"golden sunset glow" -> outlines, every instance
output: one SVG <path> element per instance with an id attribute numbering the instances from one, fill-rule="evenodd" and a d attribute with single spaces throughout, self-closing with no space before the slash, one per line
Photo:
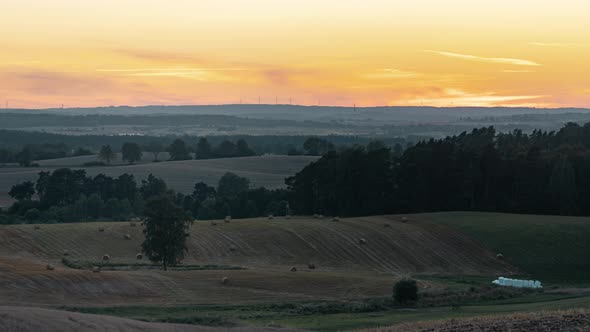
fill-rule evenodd
<path id="1" fill-rule="evenodd" d="M 520 0 L 516 1 L 418 0 L 414 1 L 344 0 L 339 1 L 285 0 L 173 0 L 84 0 L 3 0 L 0 13 L 0 98 L 3 106 L 36 108 L 119 105 L 259 103 L 289 103 L 308 105 L 392 105 L 487 106 L 590 107 L 590 4 L 585 0 Z"/>

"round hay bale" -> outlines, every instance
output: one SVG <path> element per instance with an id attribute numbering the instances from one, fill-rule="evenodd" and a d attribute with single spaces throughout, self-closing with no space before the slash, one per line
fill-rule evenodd
<path id="1" fill-rule="evenodd" d="M 406 217 L 401 217 L 401 222 L 406 223 L 410 220 Z"/>
<path id="2" fill-rule="evenodd" d="M 228 277 L 224 277 L 221 279 L 221 283 L 224 284 L 228 284 L 230 280 L 229 279 Z"/>
<path id="3" fill-rule="evenodd" d="M 229 247 L 229 249 L 232 253 L 233 252 L 237 251 L 237 247 L 233 245 Z"/>
<path id="4" fill-rule="evenodd" d="M 210 224 L 212 226 L 216 226 L 217 224 L 217 222 L 215 221 L 211 221 Z"/>
<path id="5" fill-rule="evenodd" d="M 309 265 L 308 263 L 308 268 L 311 269 L 315 269 L 316 268 L 315 264 L 311 263 Z"/>
<path id="6" fill-rule="evenodd" d="M 289 270 L 292 272 L 297 272 L 297 268 L 295 267 L 293 267 Z"/>
<path id="7" fill-rule="evenodd" d="M 32 227 L 36 230 L 37 230 L 41 229 L 41 226 L 39 225 L 35 225 Z"/>
<path id="8" fill-rule="evenodd" d="M 224 220 L 225 223 L 230 223 L 231 221 L 231 216 L 226 216 Z"/>
<path id="9" fill-rule="evenodd" d="M 501 260 L 505 259 L 504 258 L 504 255 L 500 253 L 499 252 L 496 256 L 496 259 Z"/>
<path id="10" fill-rule="evenodd" d="M 335 222 L 339 222 L 340 220 L 341 219 L 337 216 L 336 216 L 332 218 L 332 221 Z"/>
<path id="11" fill-rule="evenodd" d="M 103 227 L 99 227 L 98 230 L 100 232 L 104 232 L 105 230 L 105 228 Z"/>
<path id="12" fill-rule="evenodd" d="M 274 215 L 270 214 L 269 216 L 268 214 L 268 219 L 270 220 L 274 219 Z"/>
<path id="13" fill-rule="evenodd" d="M 68 250 L 64 250 L 63 252 L 63 256 L 68 256 L 69 254 Z"/>
<path id="14" fill-rule="evenodd" d="M 93 266 L 92 271 L 94 273 L 99 273 L 101 272 L 101 268 L 98 266 Z"/>
<path id="15" fill-rule="evenodd" d="M 143 258 L 143 254 L 141 253 L 137 253 L 136 255 L 136 259 L 138 260 L 142 260 Z"/>
<path id="16" fill-rule="evenodd" d="M 364 245 L 367 244 L 367 240 L 363 238 L 361 238 L 360 240 L 359 238 L 359 243 L 360 245 Z"/>
<path id="17" fill-rule="evenodd" d="M 53 265 L 49 264 L 47 264 L 46 267 L 47 270 L 54 270 L 55 268 Z"/>
<path id="18" fill-rule="evenodd" d="M 103 261 L 108 261 L 110 260 L 110 256 L 107 254 L 106 254 L 102 256 Z"/>
<path id="19" fill-rule="evenodd" d="M 125 234 L 124 237 L 125 240 L 130 240 L 131 238 L 131 236 L 129 234 Z"/>

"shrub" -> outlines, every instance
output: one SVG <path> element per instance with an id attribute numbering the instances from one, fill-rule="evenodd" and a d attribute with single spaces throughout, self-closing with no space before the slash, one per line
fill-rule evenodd
<path id="1" fill-rule="evenodd" d="M 416 302 L 418 299 L 418 288 L 416 280 L 405 279 L 399 281 L 394 285 L 393 292 L 393 297 L 395 301 L 401 304 L 406 304 Z"/>
<path id="2" fill-rule="evenodd" d="M 32 208 L 26 212 L 24 216 L 25 220 L 29 221 L 29 222 L 38 220 L 39 218 L 40 220 L 41 215 L 40 211 L 36 208 Z"/>

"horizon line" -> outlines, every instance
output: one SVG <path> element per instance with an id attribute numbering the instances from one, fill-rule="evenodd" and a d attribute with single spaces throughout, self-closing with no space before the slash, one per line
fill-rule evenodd
<path id="1" fill-rule="evenodd" d="M 0 111 L 15 110 L 34 110 L 38 111 L 49 110 L 57 110 L 61 109 L 65 110 L 78 109 L 114 108 L 136 108 L 159 107 L 209 107 L 238 106 L 261 106 L 266 107 L 270 106 L 305 107 L 340 108 L 357 108 L 361 109 L 380 108 L 427 108 L 450 109 L 470 108 L 479 109 L 505 108 L 512 109 L 545 109 L 549 110 L 568 109 L 577 109 L 590 110 L 590 106 L 583 107 L 575 106 L 547 107 L 523 106 L 444 106 L 422 105 L 382 105 L 364 106 L 354 105 L 350 106 L 334 105 L 315 105 L 293 104 L 278 104 L 240 103 L 228 103 L 224 104 L 155 104 L 133 105 L 125 105 L 85 106 L 63 107 L 65 106 L 32 108 L 20 107 L 6 107 L 0 108 Z"/>

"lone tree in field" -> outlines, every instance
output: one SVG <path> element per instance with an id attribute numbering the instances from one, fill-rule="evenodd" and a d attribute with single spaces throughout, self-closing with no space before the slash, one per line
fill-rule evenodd
<path id="1" fill-rule="evenodd" d="M 100 150 L 99 153 L 98 158 L 105 161 L 108 164 L 110 164 L 112 160 L 116 160 L 116 155 L 113 151 L 110 145 L 103 145 Z"/>
<path id="2" fill-rule="evenodd" d="M 170 154 L 170 160 L 175 161 L 184 160 L 188 160 L 192 159 L 190 152 L 184 141 L 180 139 L 175 139 L 168 149 L 168 151 Z"/>
<path id="3" fill-rule="evenodd" d="M 393 293 L 394 300 L 399 303 L 402 304 L 415 303 L 418 299 L 418 288 L 417 284 L 415 280 L 405 279 L 407 280 L 401 280 L 397 282 L 394 286 Z"/>
<path id="4" fill-rule="evenodd" d="M 185 250 L 187 252 L 186 240 L 189 236 L 189 220 L 182 208 L 176 206 L 168 196 L 163 195 L 149 200 L 146 205 L 144 214 L 146 218 L 144 222 L 144 241 L 142 245 L 143 252 L 152 262 L 161 263 L 166 272 L 168 266 L 178 264 L 184 257 Z"/>
<path id="5" fill-rule="evenodd" d="M 132 164 L 136 162 L 141 160 L 142 156 L 142 152 L 140 147 L 138 144 L 134 143 L 124 143 L 121 149 L 122 155 L 122 160 L 126 161 L 130 164 Z"/>

